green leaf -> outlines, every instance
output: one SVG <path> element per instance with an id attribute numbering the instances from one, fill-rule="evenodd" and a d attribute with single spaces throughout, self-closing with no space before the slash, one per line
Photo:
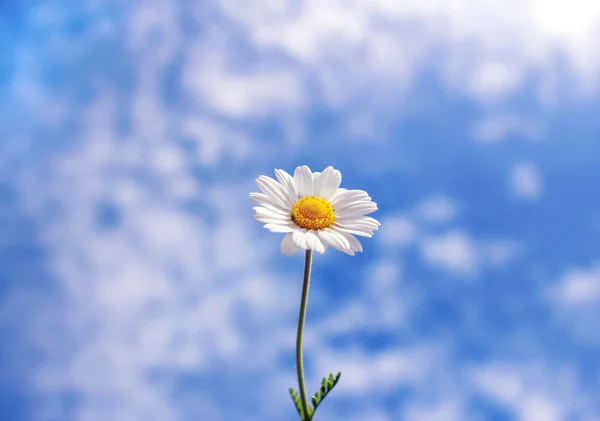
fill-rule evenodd
<path id="1" fill-rule="evenodd" d="M 333 379 L 333 375 L 334 374 L 330 373 L 327 384 L 328 389 L 331 389 L 333 385 L 334 377 Z"/>
<path id="2" fill-rule="evenodd" d="M 312 402 L 314 406 L 314 411 L 311 406 L 309 410 L 310 416 L 309 421 L 311 420 L 314 413 L 325 397 L 335 386 L 338 382 L 341 376 L 341 372 L 338 372 L 334 377 L 332 372 L 328 377 L 324 377 L 322 380 L 320 389 L 318 390 L 312 398 Z"/>
<path id="3" fill-rule="evenodd" d="M 310 421 L 314 413 L 314 409 L 317 409 L 315 404 L 315 408 L 307 403 L 308 414 L 308 418 L 305 418 L 304 413 L 302 406 L 302 402 L 298 392 L 296 392 L 293 388 L 289 387 L 289 392 L 296 407 L 298 413 L 300 417 L 301 421 Z"/>
<path id="4" fill-rule="evenodd" d="M 321 395 L 324 396 L 327 392 L 328 389 L 327 384 L 327 380 L 325 376 L 322 380 L 320 391 Z"/>
<path id="5" fill-rule="evenodd" d="M 296 407 L 298 413 L 302 421 L 304 421 L 302 406 L 301 400 L 298 395 L 298 393 L 294 389 L 290 387 L 289 390 L 290 395 Z"/>

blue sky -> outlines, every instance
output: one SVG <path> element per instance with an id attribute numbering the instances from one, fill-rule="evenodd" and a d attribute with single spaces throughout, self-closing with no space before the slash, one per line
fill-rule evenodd
<path id="1" fill-rule="evenodd" d="M 278 0 L 191 2 L 186 0 L 9 2 L 0 3 L 0 412 L 10 421 L 211 421 L 296 419 L 287 388 L 296 385 L 294 361 L 295 331 L 301 288 L 302 254 L 287 258 L 279 253 L 280 235 L 269 233 L 251 219 L 254 179 L 279 167 L 289 172 L 304 163 L 317 172 L 331 164 L 343 173 L 342 187 L 366 190 L 379 205 L 380 231 L 361 242 L 365 251 L 353 257 L 331 250 L 315 257 L 305 339 L 306 388 L 312 395 L 323 375 L 342 370 L 341 382 L 317 411 L 316 421 L 466 421 L 600 421 L 600 309 L 600 102 L 598 95 L 600 76 L 600 6 L 587 2 L 448 0 L 416 3 L 404 1 Z"/>

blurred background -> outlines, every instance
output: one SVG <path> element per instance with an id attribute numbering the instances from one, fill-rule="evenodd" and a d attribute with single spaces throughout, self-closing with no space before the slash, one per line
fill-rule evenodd
<path id="1" fill-rule="evenodd" d="M 362 242 L 365 251 L 353 257 L 332 250 L 315 256 L 305 338 L 307 393 L 314 394 L 322 376 L 341 370 L 341 382 L 318 410 L 314 421 L 600 421 L 600 28 L 600 2 L 537 0 L 345 0 L 145 0 L 1 1 L 0 8 L 0 413 L 5 421 L 275 421 L 299 419 L 286 389 L 297 386 L 294 361 L 295 333 L 304 255 L 285 257 L 279 251 L 280 234 L 271 234 L 251 219 L 254 179 L 279 167 L 289 172 L 306 163 L 316 172 L 331 164 L 343 173 L 342 187 L 366 190 L 379 205 L 380 231 Z"/>

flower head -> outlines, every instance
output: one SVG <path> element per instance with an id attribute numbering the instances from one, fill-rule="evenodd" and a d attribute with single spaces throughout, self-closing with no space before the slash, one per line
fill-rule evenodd
<path id="1" fill-rule="evenodd" d="M 293 177 L 283 170 L 275 170 L 276 180 L 267 176 L 260 176 L 256 182 L 262 193 L 250 193 L 250 199 L 259 205 L 253 208 L 256 213 L 252 216 L 272 232 L 286 233 L 281 244 L 281 253 L 291 256 L 301 248 L 305 250 L 315 250 L 322 254 L 330 246 L 351 255 L 358 251 L 362 251 L 362 246 L 355 236 L 372 237 L 374 231 L 378 229 L 380 223 L 367 215 L 377 210 L 377 206 L 364 190 L 347 190 L 339 187 L 341 183 L 341 173 L 330 166 L 321 173 L 317 172 L 313 173 L 307 166 L 298 166 Z"/>

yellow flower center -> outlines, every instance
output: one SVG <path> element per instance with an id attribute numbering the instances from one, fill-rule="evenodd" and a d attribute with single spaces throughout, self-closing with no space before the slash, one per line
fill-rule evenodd
<path id="1" fill-rule="evenodd" d="M 320 230 L 328 227 L 332 225 L 335 217 L 332 205 L 325 199 L 313 196 L 309 196 L 299 199 L 292 208 L 291 215 L 295 224 L 302 228 L 313 230 Z"/>

